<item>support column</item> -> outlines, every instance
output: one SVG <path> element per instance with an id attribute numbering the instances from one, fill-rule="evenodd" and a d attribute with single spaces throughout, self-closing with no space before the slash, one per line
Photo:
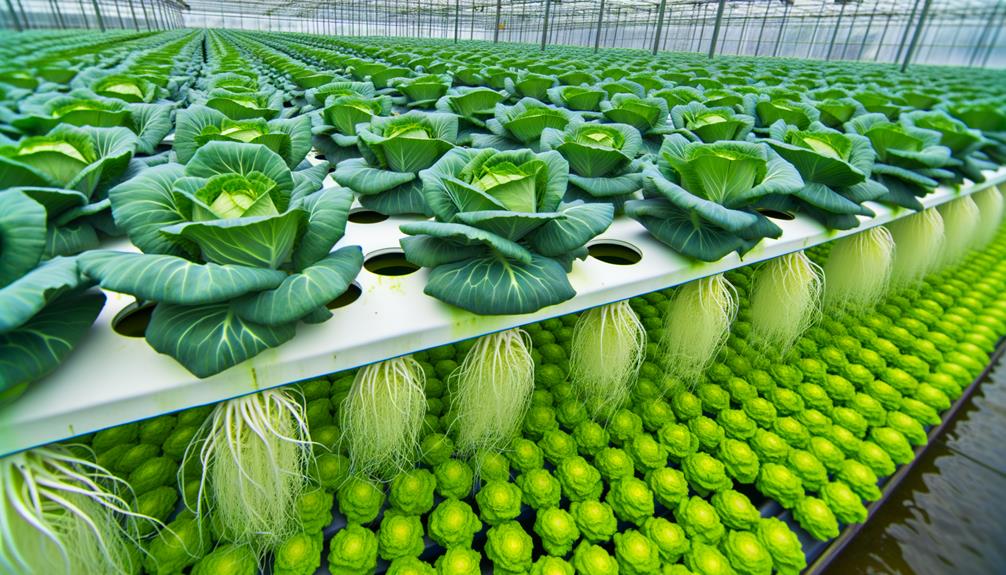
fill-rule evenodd
<path id="1" fill-rule="evenodd" d="M 925 2 L 910 44 L 901 67 L 902 72 L 906 71 L 909 64 L 914 54 L 924 26 L 931 4 L 932 0 L 925 0 Z"/>
<path id="2" fill-rule="evenodd" d="M 860 61 L 865 50 L 866 43 L 868 39 L 874 20 L 879 9 L 879 1 L 870 15 L 864 35 L 861 43 L 859 49 L 856 59 Z"/>
<path id="3" fill-rule="evenodd" d="M 106 30 L 103 16 L 100 10 L 97 0 L 92 0 L 92 3 L 98 24 L 99 28 L 101 32 L 105 32 Z"/>
<path id="4" fill-rule="evenodd" d="M 495 26 L 493 36 L 493 43 L 498 43 L 499 39 L 499 34 L 501 23 L 501 4 L 502 0 L 497 0 L 496 5 L 496 9 Z M 474 10 L 473 12 L 473 19 L 474 17 Z"/>
<path id="5" fill-rule="evenodd" d="M 906 23 L 904 32 L 903 32 L 895 58 L 895 62 L 901 59 L 902 52 L 905 48 L 905 44 L 908 40 L 912 22 L 914 19 L 921 0 L 916 0 Z"/>
<path id="6" fill-rule="evenodd" d="M 652 50 L 652 54 L 656 55 L 659 49 L 661 36 L 663 29 L 666 5 L 666 0 L 660 0 L 658 11 L 657 22 Z"/>
<path id="7" fill-rule="evenodd" d="M 725 0 L 720 0 L 718 5 L 715 23 L 708 53 L 708 58 L 713 58 L 717 47 L 725 5 Z"/>
<path id="8" fill-rule="evenodd" d="M 81 17 L 82 23 L 84 28 L 90 28 L 90 24 L 86 14 L 85 6 L 83 0 L 77 1 L 81 11 Z"/>
<path id="9" fill-rule="evenodd" d="M 765 29 L 767 27 L 768 17 L 769 12 L 772 5 L 771 1 L 766 1 L 766 9 L 763 15 L 762 22 L 758 37 L 756 44 L 755 57 L 759 56 L 760 52 L 760 48 L 762 41 Z"/>
<path id="10" fill-rule="evenodd" d="M 132 0 L 128 0 L 129 8 L 136 32 L 140 32 L 140 27 L 139 22 L 137 18 L 134 5 Z"/>
<path id="11" fill-rule="evenodd" d="M 999 22 L 989 42 L 980 66 L 985 67 L 997 43 L 1003 27 L 1006 26 L 1006 11 L 1003 11 L 999 18 Z M 1003 2 L 1000 0 L 1000 5 Z"/>
<path id="12" fill-rule="evenodd" d="M 14 8 L 11 0 L 6 0 L 11 19 L 14 24 L 15 29 L 19 32 L 24 29 L 20 20 Z"/>
<path id="13" fill-rule="evenodd" d="M 843 2 L 841 6 L 839 14 L 836 21 L 835 27 L 831 36 L 828 49 L 825 60 L 830 60 L 833 52 L 834 46 L 847 3 Z"/>
<path id="14" fill-rule="evenodd" d="M 455 10 L 454 41 L 455 45 L 459 40 L 459 34 L 460 12 L 460 0 L 455 0 Z"/>
<path id="15" fill-rule="evenodd" d="M 60 9 L 56 0 L 50 0 L 50 4 L 56 17 L 57 22 L 60 29 L 65 29 L 66 25 L 64 20 Z"/>
<path id="16" fill-rule="evenodd" d="M 788 14 L 790 6 L 789 4 L 786 4 L 783 15 L 779 30 L 773 50 L 772 56 L 774 57 L 778 56 L 780 49 L 785 30 L 785 26 L 787 22 Z"/>
<path id="17" fill-rule="evenodd" d="M 34 27 L 31 22 L 28 18 L 25 11 L 23 4 L 21 0 L 17 0 L 17 2 L 21 17 L 21 21 L 26 29 L 30 29 Z"/>
<path id="18" fill-rule="evenodd" d="M 146 4 L 146 0 L 139 0 L 141 5 L 147 30 L 148 31 L 152 30 L 150 18 Z M 221 26 L 224 27 L 223 18 L 223 14 L 221 14 L 222 18 L 222 22 Z"/>
<path id="19" fill-rule="evenodd" d="M 548 35 L 550 12 L 551 4 L 551 0 L 546 0 L 545 4 L 545 8 L 540 46 L 541 51 L 545 50 Z"/>
<path id="20" fill-rule="evenodd" d="M 594 42 L 594 53 L 598 52 L 600 43 L 601 35 L 601 29 L 603 24 L 604 16 L 605 4 L 605 0 L 600 0 L 600 5 L 599 10 L 596 30 Z"/>

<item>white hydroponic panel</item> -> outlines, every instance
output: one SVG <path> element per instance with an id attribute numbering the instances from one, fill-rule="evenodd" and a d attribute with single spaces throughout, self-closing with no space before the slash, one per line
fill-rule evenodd
<path id="1" fill-rule="evenodd" d="M 913 213 L 870 203 L 877 216 L 863 219 L 863 226 L 851 231 L 830 231 L 804 215 L 791 220 L 775 220 L 785 231 L 779 240 L 766 239 L 742 259 L 734 253 L 715 263 L 700 263 L 683 258 L 650 236 L 640 224 L 623 216 L 616 219 L 611 228 L 592 243 L 612 242 L 631 246 L 643 256 L 635 265 L 615 265 L 592 258 L 575 263 L 569 278 L 578 295 L 569 301 L 521 316 L 477 316 L 424 295 L 427 272 L 423 270 L 404 276 L 380 276 L 363 269 L 356 281 L 363 294 L 354 303 L 335 310 L 332 319 L 319 325 L 301 325 L 294 340 L 205 380 L 196 378 L 169 357 L 155 352 L 142 338 L 126 338 L 112 330 L 112 321 L 134 298 L 110 292 L 107 305 L 81 345 L 53 375 L 33 384 L 21 398 L 0 411 L 0 456 L 109 427 L 222 400 L 545 319 L 644 294 L 826 242 Z M 398 249 L 399 225 L 410 218 L 392 218 L 373 224 L 350 223 L 341 245 L 361 245 L 366 256 Z M 982 185 L 966 186 L 957 192 L 943 187 L 921 201 L 927 208 L 1005 181 L 1006 168 L 999 169 Z M 122 241 L 112 248 L 135 249 Z"/>

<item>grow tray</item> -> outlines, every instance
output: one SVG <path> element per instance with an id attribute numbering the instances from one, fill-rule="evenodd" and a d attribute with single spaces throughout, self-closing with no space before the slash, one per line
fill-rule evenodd
<path id="1" fill-rule="evenodd" d="M 0 410 L 0 456 L 102 429 L 231 398 L 570 313 L 656 291 L 817 245 L 907 216 L 915 212 L 868 202 L 875 215 L 853 230 L 834 231 L 803 215 L 773 214 L 784 233 L 778 240 L 765 239 L 741 259 L 735 253 L 711 263 L 696 262 L 679 255 L 651 236 L 637 221 L 618 216 L 608 230 L 588 245 L 592 256 L 576 262 L 568 278 L 578 294 L 573 299 L 525 315 L 481 316 L 448 305 L 424 294 L 428 270 L 415 270 L 401 255 L 399 225 L 422 217 L 384 217 L 357 206 L 352 212 L 344 239 L 336 246 L 361 245 L 366 258 L 364 268 L 347 294 L 329 304 L 335 316 L 321 324 L 298 326 L 298 338 L 206 379 L 197 378 L 168 356 L 156 353 L 142 337 L 144 308 L 137 308 L 132 296 L 109 292 L 106 306 L 79 346 L 55 374 L 33 384 L 20 400 Z M 1006 181 L 1006 168 L 999 168 L 982 183 L 963 186 L 957 191 L 943 186 L 920 200 L 927 209 Z M 121 240 L 108 248 L 137 251 Z"/>

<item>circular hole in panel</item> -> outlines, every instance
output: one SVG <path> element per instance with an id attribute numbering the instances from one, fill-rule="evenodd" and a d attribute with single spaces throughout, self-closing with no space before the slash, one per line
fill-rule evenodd
<path id="1" fill-rule="evenodd" d="M 122 309 L 115 317 L 112 321 L 112 328 L 119 334 L 128 337 L 132 337 L 141 338 L 145 336 L 145 332 L 151 319 L 155 304 L 153 303 L 142 303 L 134 302 Z"/>
<path id="2" fill-rule="evenodd" d="M 321 153 L 317 153 L 316 155 L 315 153 L 315 158 L 319 160 L 324 160 L 326 159 L 325 155 Z"/>
<path id="3" fill-rule="evenodd" d="M 385 250 L 379 250 L 368 255 L 365 260 L 364 264 L 364 268 L 373 273 L 378 275 L 391 276 L 403 276 L 413 273 L 420 268 L 406 259 L 402 250 L 395 248 Z"/>
<path id="4" fill-rule="evenodd" d="M 362 295 L 362 291 L 359 285 L 355 282 L 350 284 L 346 291 L 338 297 L 326 304 L 326 307 L 331 310 L 347 306 L 356 301 Z"/>
<path id="5" fill-rule="evenodd" d="M 638 248 L 626 242 L 608 239 L 596 242 L 588 245 L 588 254 L 592 257 L 606 263 L 616 265 L 633 265 L 641 261 L 642 255 Z"/>
<path id="6" fill-rule="evenodd" d="M 756 208 L 756 211 L 770 219 L 785 220 L 791 220 L 795 219 L 795 215 L 792 212 L 776 210 L 768 208 Z"/>
<path id="7" fill-rule="evenodd" d="M 389 216 L 380 213 L 376 211 L 364 208 L 358 208 L 351 211 L 348 217 L 348 220 L 353 223 L 364 224 L 369 224 L 378 223 L 387 220 Z"/>

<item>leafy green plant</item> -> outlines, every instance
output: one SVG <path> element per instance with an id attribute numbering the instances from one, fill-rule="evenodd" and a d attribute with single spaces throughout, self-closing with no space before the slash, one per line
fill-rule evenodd
<path id="1" fill-rule="evenodd" d="M 430 167 L 453 147 L 458 137 L 458 121 L 455 115 L 414 111 L 399 116 L 375 118 L 369 125 L 358 128 L 359 150 L 364 157 L 344 160 L 339 163 L 333 176 L 337 182 L 359 193 L 361 204 L 384 214 L 431 213 L 423 198 L 419 172 Z"/>
<path id="2" fill-rule="evenodd" d="M 805 130 L 809 128 L 811 124 L 819 119 L 820 113 L 815 107 L 808 103 L 800 101 L 789 94 L 780 94 L 775 96 L 768 94 L 751 94 L 745 96 L 743 100 L 743 109 L 751 116 L 755 118 L 755 132 L 764 134 L 775 122 L 782 120 L 784 124 L 794 126 L 798 129 Z"/>
<path id="3" fill-rule="evenodd" d="M 446 74 L 428 74 L 410 78 L 393 78 L 388 85 L 405 96 L 408 108 L 433 108 L 438 100 L 446 94 L 452 83 L 451 76 Z"/>
<path id="4" fill-rule="evenodd" d="M 212 375 L 294 337 L 297 321 L 319 322 L 332 316 L 324 306 L 345 291 L 362 266 L 362 252 L 355 246 L 329 252 L 343 234 L 351 196 L 346 189 L 317 190 L 321 182 L 313 171 L 291 172 L 281 157 L 262 145 L 212 141 L 201 148 L 186 165 L 170 163 L 150 168 L 109 192 L 115 218 L 143 255 L 103 250 L 89 252 L 80 260 L 83 271 L 109 290 L 131 294 L 146 302 L 156 302 L 145 336 L 154 349 L 172 356 L 200 378 Z"/>
<path id="5" fill-rule="evenodd" d="M 642 138 L 637 129 L 625 124 L 604 124 L 584 123 L 575 119 L 566 125 L 565 129 L 546 128 L 541 135 L 541 150 L 557 150 L 568 162 L 570 167 L 569 182 L 572 186 L 569 193 L 591 201 L 619 200 L 641 188 L 642 180 L 639 173 L 640 165 L 635 160 L 642 151 Z"/>
<path id="6" fill-rule="evenodd" d="M 609 226 L 613 212 L 612 206 L 601 204 L 560 204 L 568 176 L 568 163 L 556 152 L 534 153 L 528 150 L 501 152 L 493 149 L 475 150 L 456 148 L 448 153 L 429 169 L 421 173 L 424 198 L 438 221 L 403 224 L 400 229 L 410 236 L 400 241 L 407 259 L 415 264 L 432 268 L 424 293 L 478 314 L 503 314 L 526 313 L 569 299 L 575 294 L 566 277 L 574 258 L 584 256 L 586 243 Z"/>
<path id="7" fill-rule="evenodd" d="M 45 135 L 22 138 L 16 145 L 0 146 L 0 180 L 13 191 L 20 191 L 42 207 L 46 217 L 44 256 L 49 257 L 57 255 L 72 255 L 98 246 L 98 229 L 114 233 L 102 218 L 110 204 L 104 195 L 125 173 L 136 147 L 137 137 L 124 127 L 101 128 L 60 125 Z M 26 240 L 8 240 L 12 246 Z M 12 247 L 7 249 L 17 253 L 21 249 Z M 17 219 L 17 213 L 11 213 L 8 217 Z"/>
<path id="8" fill-rule="evenodd" d="M 458 144 L 469 144 L 474 133 L 484 132 L 486 128 L 486 121 L 494 116 L 496 105 L 507 99 L 508 95 L 505 91 L 499 91 L 483 87 L 463 87 L 451 88 L 447 94 L 440 98 L 435 105 L 437 111 L 456 114 L 459 118 L 459 137 Z"/>
<path id="9" fill-rule="evenodd" d="M 504 85 L 506 90 L 518 98 L 529 97 L 544 101 L 548 96 L 548 90 L 557 84 L 558 80 L 554 76 L 536 73 L 531 71 L 523 70 L 519 70 L 515 78 L 507 78 Z"/>
<path id="10" fill-rule="evenodd" d="M 103 77 L 91 84 L 90 88 L 97 94 L 104 97 L 117 99 L 129 103 L 149 103 L 165 95 L 165 90 L 146 78 L 113 73 Z"/>
<path id="11" fill-rule="evenodd" d="M 311 124 L 307 115 L 292 119 L 276 119 L 267 121 L 260 118 L 254 118 L 242 120 L 232 120 L 223 113 L 208 107 L 195 105 L 178 112 L 173 147 L 178 163 L 187 164 L 201 147 L 212 141 L 239 142 L 263 145 L 282 157 L 290 169 L 295 169 L 304 159 L 311 148 Z"/>
<path id="12" fill-rule="evenodd" d="M 304 94 L 304 98 L 312 108 L 319 108 L 324 106 L 329 97 L 355 96 L 370 97 L 374 96 L 376 91 L 372 83 L 368 82 L 361 82 L 342 80 L 337 80 L 312 88 L 307 89 Z"/>
<path id="13" fill-rule="evenodd" d="M 832 229 L 850 229 L 860 225 L 857 216 L 874 216 L 873 211 L 861 204 L 866 201 L 881 198 L 887 192 L 884 186 L 870 179 L 875 157 L 869 140 L 857 134 L 844 134 L 814 121 L 805 131 L 785 125 L 780 119 L 768 129 L 769 138 L 764 141 L 798 170 L 804 182 L 803 188 L 775 202 L 769 197 L 763 205 L 784 209 L 796 209 L 813 217 Z"/>
<path id="14" fill-rule="evenodd" d="M 358 147 L 358 125 L 368 123 L 376 117 L 391 115 L 392 103 L 390 96 L 380 96 L 342 95 L 334 94 L 327 97 L 323 108 L 317 111 L 313 117 L 313 145 L 321 151 L 332 164 L 344 159 L 356 157 L 360 154 Z"/>
<path id="15" fill-rule="evenodd" d="M 554 105 L 563 107 L 573 111 L 581 112 L 584 117 L 595 119 L 601 117 L 600 110 L 600 104 L 608 95 L 604 90 L 597 87 L 564 85 L 551 88 L 547 90 L 547 96 Z"/>
<path id="16" fill-rule="evenodd" d="M 962 183 L 965 178 L 976 183 L 985 181 L 983 170 L 994 170 L 999 166 L 992 162 L 980 150 L 987 146 L 988 141 L 979 130 L 973 129 L 963 122 L 940 110 L 935 111 L 913 111 L 901 115 L 900 119 L 905 125 L 939 132 L 941 137 L 939 143 L 949 149 L 953 161 L 948 164 L 956 176 L 952 179 L 957 183 Z"/>
<path id="17" fill-rule="evenodd" d="M 538 151 L 542 148 L 541 141 L 543 131 L 548 128 L 563 129 L 577 117 L 565 108 L 550 106 L 532 98 L 523 98 L 511 107 L 501 103 L 497 104 L 494 111 L 494 117 L 486 120 L 486 127 L 491 134 L 472 134 L 472 146 L 478 148 L 494 148 L 500 150 L 510 150 L 526 148 Z"/>
<path id="18" fill-rule="evenodd" d="M 888 193 L 878 198 L 883 201 L 915 210 L 921 210 L 922 206 L 918 199 L 935 189 L 940 179 L 952 179 L 953 173 L 945 168 L 956 162 L 952 159 L 950 149 L 940 143 L 941 135 L 938 131 L 911 126 L 903 122 L 891 122 L 883 114 L 871 113 L 852 118 L 845 126 L 846 132 L 868 137 L 876 153 L 876 159 L 871 176 L 887 188 Z"/>
<path id="19" fill-rule="evenodd" d="M 792 194 L 800 190 L 804 184 L 799 172 L 766 145 L 743 142 L 718 142 L 710 144 L 690 142 L 678 133 L 666 137 L 658 155 L 657 165 L 646 168 L 643 173 L 645 199 L 625 202 L 626 214 L 640 222 L 658 239 L 684 255 L 704 261 L 715 261 L 734 251 L 743 254 L 764 237 L 780 237 L 782 230 L 752 207 L 763 196 Z"/>
<path id="20" fill-rule="evenodd" d="M 676 105 L 670 109 L 671 125 L 676 133 L 680 133 L 691 140 L 709 143 L 724 140 L 744 140 L 753 128 L 754 120 L 751 116 L 736 113 L 731 107 L 709 107 L 697 101 L 693 101 L 686 104 Z"/>
<path id="21" fill-rule="evenodd" d="M 668 118 L 669 114 L 666 101 L 661 98 L 641 97 L 637 95 L 628 93 L 619 93 L 600 103 L 600 109 L 604 118 L 610 122 L 625 124 L 635 127 L 645 137 L 658 137 L 669 132 Z"/>
<path id="22" fill-rule="evenodd" d="M 172 110 L 170 104 L 125 103 L 118 99 L 101 97 L 85 89 L 79 89 L 66 94 L 55 92 L 44 92 L 22 100 L 19 105 L 20 114 L 9 123 L 27 136 L 42 136 L 60 125 L 103 127 L 125 127 L 137 136 L 136 150 L 145 154 L 153 154 L 156 148 L 172 128 Z"/>

